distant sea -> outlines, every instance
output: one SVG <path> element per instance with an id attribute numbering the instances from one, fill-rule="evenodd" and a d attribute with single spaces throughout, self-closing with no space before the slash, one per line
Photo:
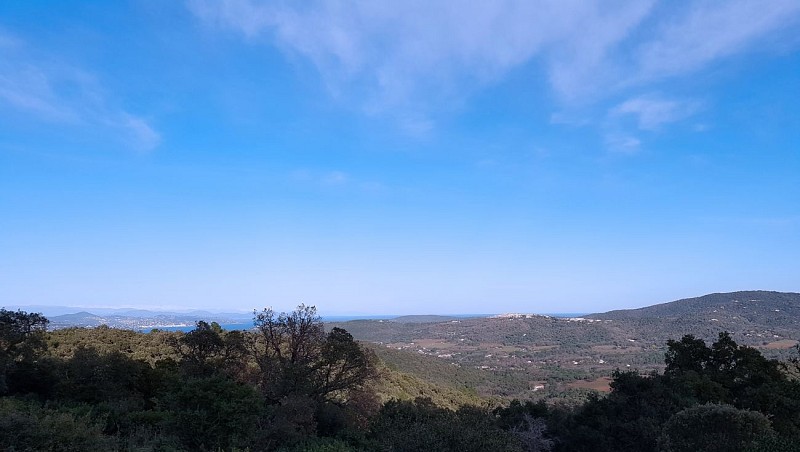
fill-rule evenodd
<path id="1" fill-rule="evenodd" d="M 322 318 L 323 322 L 344 322 L 354 320 L 372 320 L 391 319 L 399 316 L 394 315 L 378 315 L 374 316 L 326 316 Z M 223 330 L 248 330 L 254 328 L 254 325 L 252 321 L 237 323 L 231 323 L 219 324 Z M 186 332 L 194 330 L 195 326 L 158 327 L 153 329 L 164 331 L 181 331 Z M 147 331 L 152 331 L 152 329 L 148 329 Z"/>
<path id="2" fill-rule="evenodd" d="M 562 318 L 573 318 L 582 317 L 586 315 L 590 315 L 592 313 L 585 312 L 583 313 L 551 313 L 543 314 L 551 317 Z"/>
<path id="3" fill-rule="evenodd" d="M 220 325 L 223 330 L 231 331 L 232 330 L 248 330 L 253 328 L 253 322 L 249 322 L 247 323 L 243 323 L 221 324 Z M 177 331 L 188 332 L 194 330 L 195 326 L 177 326 L 161 327 L 153 328 L 145 330 L 140 330 L 143 332 L 149 332 L 154 330 L 163 331 Z"/>
<path id="4" fill-rule="evenodd" d="M 373 316 L 328 316 L 322 317 L 323 322 L 344 322 L 356 320 L 386 320 L 401 317 L 397 315 L 375 315 Z M 230 323 L 220 324 L 221 328 L 229 331 L 234 330 L 251 330 L 254 326 L 253 321 L 239 323 Z M 195 326 L 183 326 L 165 327 L 153 328 L 162 331 L 179 331 L 186 332 L 194 330 Z M 544 315 L 561 318 L 565 318 L 580 317 L 584 315 L 588 315 L 588 313 L 548 313 Z M 448 317 L 469 318 L 483 318 L 491 316 L 495 314 L 460 314 L 458 315 L 447 315 Z M 152 331 L 153 329 L 149 329 L 146 331 Z"/>

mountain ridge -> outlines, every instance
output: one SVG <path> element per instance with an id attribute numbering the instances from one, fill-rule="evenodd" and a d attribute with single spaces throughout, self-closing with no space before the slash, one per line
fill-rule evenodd
<path id="1" fill-rule="evenodd" d="M 678 318 L 688 316 L 696 316 L 713 314 L 717 317 L 743 317 L 751 321 L 764 321 L 766 312 L 777 313 L 782 313 L 787 316 L 800 317 L 800 293 L 759 290 L 753 291 L 743 291 L 712 293 L 696 297 L 686 298 L 633 309 L 615 310 L 587 315 L 586 318 L 608 320 L 655 318 Z"/>

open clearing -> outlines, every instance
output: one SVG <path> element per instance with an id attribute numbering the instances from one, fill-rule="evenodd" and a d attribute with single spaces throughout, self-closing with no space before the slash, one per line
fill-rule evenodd
<path id="1" fill-rule="evenodd" d="M 612 379 L 608 377 L 601 377 L 596 379 L 588 381 L 586 380 L 579 380 L 569 383 L 567 386 L 571 388 L 575 388 L 588 389 L 595 390 L 599 392 L 610 392 L 610 383 Z"/>
<path id="2" fill-rule="evenodd" d="M 766 349 L 788 349 L 794 347 L 798 345 L 798 341 L 789 339 L 785 339 L 783 340 L 775 341 L 767 344 L 762 347 Z"/>

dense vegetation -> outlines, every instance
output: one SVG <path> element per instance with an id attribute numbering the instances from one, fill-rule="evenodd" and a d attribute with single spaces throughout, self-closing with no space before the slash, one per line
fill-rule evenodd
<path id="1" fill-rule="evenodd" d="M 314 308 L 301 306 L 295 312 L 278 314 L 268 309 L 255 315 L 253 332 L 223 331 L 218 324 L 201 322 L 189 333 L 155 331 L 146 334 L 108 328 L 47 330 L 48 319 L 38 314 L 0 310 L 0 449 L 12 451 L 41 450 L 151 450 L 418 451 L 422 450 L 497 451 L 577 451 L 800 450 L 800 386 L 797 361 L 782 362 L 765 358 L 757 349 L 737 344 L 728 333 L 720 333 L 711 346 L 693 336 L 667 341 L 663 372 L 614 371 L 610 393 L 603 397 L 594 393 L 577 406 L 527 400 L 491 405 L 475 393 L 474 385 L 484 383 L 482 373 L 445 362 L 429 368 L 430 382 L 403 373 L 404 352 L 380 347 L 380 357 L 395 364 L 383 365 L 377 355 L 339 327 L 325 331 Z M 443 391 L 449 381 L 457 384 Z"/>
<path id="2" fill-rule="evenodd" d="M 503 316 L 496 318 L 415 318 L 414 322 L 391 320 L 360 320 L 335 324 L 350 332 L 356 339 L 373 344 L 378 354 L 387 364 L 410 373 L 423 380 L 437 380 L 443 363 L 458 373 L 459 380 L 466 381 L 482 398 L 559 399 L 572 402 L 583 401 L 588 390 L 609 391 L 610 374 L 616 369 L 635 370 L 644 373 L 663 371 L 667 341 L 690 333 L 707 342 L 715 341 L 720 332 L 730 332 L 737 343 L 756 348 L 765 356 L 785 361 L 792 356 L 800 338 L 800 294 L 758 291 L 706 295 L 640 309 L 588 315 L 583 319 L 571 319 L 532 315 Z"/>

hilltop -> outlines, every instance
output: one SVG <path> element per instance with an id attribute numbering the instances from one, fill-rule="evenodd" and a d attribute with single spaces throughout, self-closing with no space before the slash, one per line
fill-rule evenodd
<path id="1" fill-rule="evenodd" d="M 745 319 L 751 322 L 760 322 L 772 324 L 783 321 L 796 321 L 800 316 L 800 293 L 789 293 L 769 291 L 740 291 L 727 293 L 715 293 L 697 297 L 678 300 L 636 309 L 618 310 L 584 316 L 587 318 L 616 320 L 625 319 L 698 317 L 710 315 L 718 320 L 722 318 Z"/>

